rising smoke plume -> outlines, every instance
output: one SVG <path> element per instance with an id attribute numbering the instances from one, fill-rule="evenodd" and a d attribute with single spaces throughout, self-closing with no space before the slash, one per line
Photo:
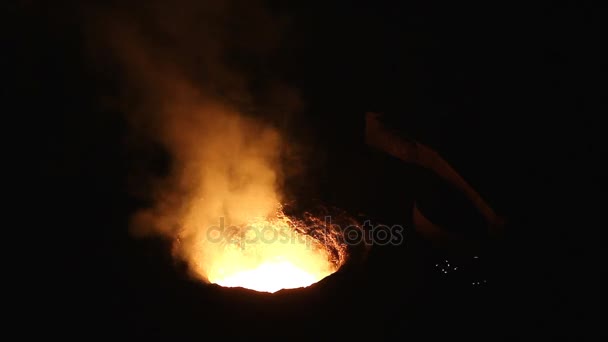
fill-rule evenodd
<path id="1" fill-rule="evenodd" d="M 181 241 L 175 253 L 184 260 L 193 260 L 191 253 L 203 253 L 195 259 L 204 265 L 191 265 L 204 280 L 207 259 L 212 257 L 212 249 L 199 246 L 207 228 L 217 224 L 221 216 L 232 225 L 244 224 L 249 218 L 267 215 L 281 202 L 281 159 L 287 146 L 281 133 L 272 123 L 298 109 L 300 102 L 296 92 L 270 77 L 272 57 L 281 41 L 280 33 L 285 21 L 273 15 L 258 1 L 148 1 L 139 6 L 115 4 L 87 8 L 88 41 L 92 57 L 115 73 L 121 86 L 117 100 L 129 123 L 131 141 L 141 144 L 159 144 L 170 154 L 170 168 L 168 174 L 152 183 L 147 194 L 153 205 L 136 213 L 132 221 L 132 233 L 138 236 L 158 235 Z"/>

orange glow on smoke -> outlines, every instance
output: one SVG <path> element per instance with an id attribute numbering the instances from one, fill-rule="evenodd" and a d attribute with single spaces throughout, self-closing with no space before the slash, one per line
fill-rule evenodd
<path id="1" fill-rule="evenodd" d="M 335 240 L 325 241 L 322 232 L 313 236 L 301 223 L 284 215 L 280 204 L 285 202 L 283 184 L 290 171 L 300 167 L 292 160 L 301 160 L 294 152 L 298 143 L 274 124 L 300 111 L 302 103 L 297 91 L 288 85 L 263 79 L 237 68 L 229 56 L 252 56 L 256 59 L 275 55 L 282 21 L 249 2 L 243 2 L 244 7 L 215 2 L 195 1 L 177 5 L 171 2 L 151 6 L 142 13 L 131 13 L 131 6 L 100 6 L 87 21 L 86 32 L 92 56 L 108 59 L 108 70 L 115 71 L 120 84 L 118 97 L 112 99 L 118 110 L 125 113 L 129 130 L 128 144 L 137 151 L 156 151 L 159 146 L 166 162 L 148 164 L 148 156 L 132 159 L 137 163 L 129 180 L 134 183 L 133 191 L 149 205 L 134 213 L 129 229 L 135 237 L 157 236 L 173 241 L 173 257 L 186 264 L 193 277 L 205 282 L 272 292 L 282 288 L 307 286 L 335 272 L 344 262 L 344 249 L 336 248 Z M 272 241 L 250 241 L 251 225 L 264 228 L 266 233 L 276 232 L 289 237 L 289 241 L 279 238 Z M 240 227 L 226 239 L 215 240 L 208 237 L 221 219 L 229 226 Z M 233 18 L 246 18 L 244 29 L 234 31 Z M 283 170 L 286 155 L 290 161 L 289 170 Z M 260 86 L 250 87 L 260 79 Z"/>

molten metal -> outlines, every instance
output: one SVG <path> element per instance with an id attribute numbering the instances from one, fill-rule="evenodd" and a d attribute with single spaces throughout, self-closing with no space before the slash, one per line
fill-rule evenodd
<path id="1" fill-rule="evenodd" d="M 213 258 L 213 263 L 207 277 L 210 282 L 226 287 L 241 287 L 263 292 L 268 292 L 272 293 L 283 289 L 306 287 L 319 281 L 336 271 L 342 264 L 344 257 L 344 253 L 333 236 L 331 231 L 324 229 L 312 229 L 301 222 L 291 219 L 279 212 L 275 217 L 255 220 L 246 226 L 232 227 L 223 231 L 221 247 Z"/>
<path id="2" fill-rule="evenodd" d="M 279 261 L 277 262 L 265 262 L 255 269 L 242 271 L 224 278 L 216 281 L 217 284 L 226 287 L 243 287 L 262 292 L 274 292 L 285 289 L 304 287 L 319 281 L 327 275 L 322 273 L 314 274 L 300 268 L 288 261 Z"/>

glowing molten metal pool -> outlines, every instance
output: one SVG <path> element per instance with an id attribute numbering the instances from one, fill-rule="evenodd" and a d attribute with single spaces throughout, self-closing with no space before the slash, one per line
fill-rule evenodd
<path id="1" fill-rule="evenodd" d="M 240 287 L 262 292 L 273 293 L 282 289 L 288 289 L 306 287 L 319 281 L 337 271 L 344 261 L 344 247 L 339 241 L 336 232 L 323 224 L 313 226 L 287 217 L 280 212 L 275 217 L 255 220 L 245 226 L 227 228 L 207 235 L 215 247 L 212 264 L 207 274 L 208 281 L 226 287 Z"/>
<path id="2" fill-rule="evenodd" d="M 216 284 L 226 287 L 243 287 L 262 292 L 275 292 L 282 289 L 298 288 L 308 286 L 319 281 L 327 275 L 322 273 L 314 274 L 300 268 L 289 262 L 284 261 L 282 262 L 267 262 L 254 269 L 242 271 L 232 275 L 226 276 L 225 278 L 217 280 Z"/>

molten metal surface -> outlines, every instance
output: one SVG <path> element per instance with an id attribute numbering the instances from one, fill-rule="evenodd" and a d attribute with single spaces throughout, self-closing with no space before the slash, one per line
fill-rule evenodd
<path id="1" fill-rule="evenodd" d="M 241 287 L 263 292 L 274 292 L 284 289 L 306 287 L 319 281 L 336 271 L 344 261 L 344 249 L 334 237 L 334 232 L 317 225 L 316 229 L 288 217 L 280 211 L 271 218 L 254 220 L 246 226 L 232 227 L 223 230 L 221 244 L 213 243 L 214 248 L 206 250 L 214 250 L 212 261 L 206 276 L 210 282 L 226 287 Z"/>
<path id="2" fill-rule="evenodd" d="M 319 281 L 329 274 L 320 273 L 314 274 L 300 268 L 288 261 L 279 261 L 277 262 L 266 262 L 254 269 L 242 271 L 224 278 L 216 281 L 217 284 L 226 287 L 243 287 L 262 292 L 269 292 L 273 293 L 282 289 L 288 289 L 308 286 Z"/>

